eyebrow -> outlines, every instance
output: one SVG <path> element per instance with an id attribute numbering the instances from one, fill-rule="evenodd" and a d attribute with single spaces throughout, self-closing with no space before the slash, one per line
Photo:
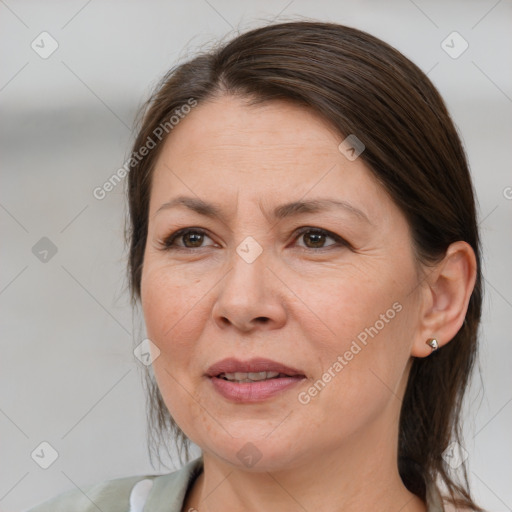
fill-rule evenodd
<path id="1" fill-rule="evenodd" d="M 362 220 L 371 224 L 373 224 L 364 212 L 346 201 L 326 198 L 322 199 L 315 199 L 304 201 L 296 201 L 284 204 L 275 208 L 272 215 L 274 219 L 282 219 L 303 214 L 312 213 L 339 208 L 343 209 Z M 162 204 L 156 213 L 165 210 L 181 206 L 185 207 L 201 215 L 213 218 L 225 219 L 221 208 L 217 205 L 210 203 L 198 198 L 183 196 L 178 196 L 170 201 Z"/>

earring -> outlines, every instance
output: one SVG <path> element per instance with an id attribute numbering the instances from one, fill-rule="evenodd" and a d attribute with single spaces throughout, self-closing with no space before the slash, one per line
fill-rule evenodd
<path id="1" fill-rule="evenodd" d="M 434 338 L 431 338 L 426 341 L 426 342 L 431 348 L 432 352 L 436 351 L 439 347 L 438 341 Z"/>

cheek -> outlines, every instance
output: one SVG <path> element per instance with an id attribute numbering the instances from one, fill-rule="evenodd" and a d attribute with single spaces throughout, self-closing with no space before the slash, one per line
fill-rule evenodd
<path id="1" fill-rule="evenodd" d="M 370 340 L 402 325 L 397 319 L 401 316 L 407 287 L 393 279 L 391 269 L 382 268 L 378 269 L 344 268 L 335 273 L 331 272 L 325 276 L 319 275 L 314 279 L 308 279 L 301 275 L 292 285 L 298 296 L 304 297 L 303 304 L 296 306 L 303 311 L 297 311 L 296 317 L 308 334 L 313 349 L 320 347 L 333 353 L 343 352 L 349 349 L 352 341 L 357 340 L 362 344 Z"/>
<path id="2" fill-rule="evenodd" d="M 400 406 L 401 387 L 404 377 L 404 373 L 409 357 L 405 333 L 407 324 L 405 308 L 400 309 L 401 304 L 393 303 L 388 307 L 387 301 L 383 301 L 384 309 L 378 299 L 371 304 L 367 302 L 365 306 L 371 314 L 363 316 L 358 308 L 350 309 L 347 302 L 347 317 L 339 315 L 337 325 L 341 334 L 323 347 L 322 362 L 322 371 L 311 380 L 310 385 L 296 398 L 300 409 L 308 419 L 313 429 L 323 430 L 326 434 L 326 439 L 331 436 L 343 439 L 353 434 L 379 417 L 390 407 L 394 409 Z M 379 316 L 383 314 L 388 323 Z"/>
<path id="3" fill-rule="evenodd" d="M 163 264 L 154 264 L 149 261 L 143 272 L 141 284 L 141 302 L 147 330 L 148 338 L 158 346 L 163 356 L 172 356 L 169 360 L 176 361 L 186 358 L 187 354 L 194 346 L 194 341 L 198 339 L 202 323 L 199 318 L 205 310 L 201 300 L 205 298 L 207 291 L 198 278 L 188 276 L 167 267 Z"/>
<path id="4" fill-rule="evenodd" d="M 159 348 L 160 354 L 153 362 L 152 367 L 163 400 L 170 414 L 179 425 L 186 430 L 188 437 L 195 442 L 192 425 L 198 422 L 207 423 L 207 418 L 203 417 L 204 411 L 199 405 L 201 401 L 194 386 L 188 381 L 197 360 L 197 341 L 201 334 L 202 322 L 199 318 L 205 309 L 201 307 L 206 291 L 201 291 L 198 280 L 191 279 L 165 265 L 148 261 L 144 269 L 141 282 L 141 301 L 148 338 Z"/>
<path id="5" fill-rule="evenodd" d="M 337 404 L 336 408 L 341 416 L 359 411 L 364 414 L 375 412 L 397 394 L 410 354 L 415 314 L 414 298 L 410 291 L 414 276 L 412 269 L 403 267 L 400 279 L 395 279 L 397 270 L 381 268 L 379 273 L 346 273 L 344 278 L 336 279 L 336 287 L 330 287 L 330 294 L 314 294 L 312 288 L 307 298 L 319 313 L 317 320 L 308 327 L 311 350 L 321 358 L 321 368 L 316 380 L 303 398 L 303 403 L 310 399 L 323 409 L 329 409 L 329 404 Z M 315 331 L 327 334 L 321 336 L 315 335 Z M 360 408 L 364 402 L 366 411 Z"/>

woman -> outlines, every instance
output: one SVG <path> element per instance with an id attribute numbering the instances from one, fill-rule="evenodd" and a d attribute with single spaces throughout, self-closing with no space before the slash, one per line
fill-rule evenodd
<path id="1" fill-rule="evenodd" d="M 427 77 L 398 51 L 367 33 L 332 23 L 290 22 L 255 29 L 170 71 L 147 104 L 129 164 L 129 273 L 134 299 L 142 304 L 156 385 L 149 374 L 151 415 L 158 434 L 174 433 L 187 454 L 188 439 L 200 446 L 202 455 L 172 474 L 128 477 L 88 487 L 85 496 L 73 490 L 32 510 L 122 511 L 383 510 L 410 512 L 447 510 L 450 505 L 478 511 L 469 491 L 460 436 L 460 409 L 475 359 L 482 298 L 479 241 L 472 184 L 464 151 L 443 101 Z"/>

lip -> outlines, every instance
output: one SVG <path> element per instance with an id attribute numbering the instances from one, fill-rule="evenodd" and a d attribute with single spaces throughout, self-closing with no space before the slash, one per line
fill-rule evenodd
<path id="1" fill-rule="evenodd" d="M 303 372 L 300 370 L 266 358 L 254 358 L 244 362 L 234 358 L 227 358 L 213 364 L 207 371 L 206 375 L 209 377 L 216 377 L 222 373 L 249 372 L 275 371 L 290 376 L 305 376 Z"/>
<path id="2" fill-rule="evenodd" d="M 239 403 L 250 403 L 259 402 L 268 399 L 293 387 L 306 378 L 302 371 L 268 359 L 258 358 L 244 362 L 234 358 L 229 358 L 220 361 L 211 366 L 208 370 L 206 374 L 213 386 L 214 390 L 228 400 Z M 265 371 L 272 371 L 281 373 L 287 375 L 286 377 L 277 378 L 249 383 L 239 383 L 228 381 L 218 377 L 222 373 L 251 372 L 262 372 Z"/>

